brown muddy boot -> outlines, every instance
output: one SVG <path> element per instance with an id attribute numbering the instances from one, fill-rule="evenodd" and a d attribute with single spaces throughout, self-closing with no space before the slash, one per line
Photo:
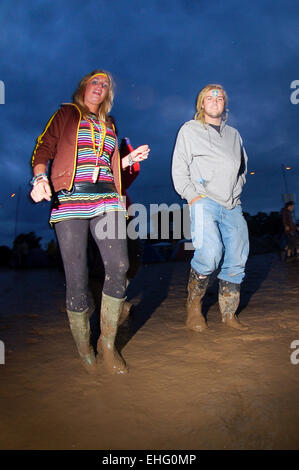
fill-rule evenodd
<path id="1" fill-rule="evenodd" d="M 235 313 L 238 307 L 240 299 L 240 285 L 219 279 L 219 294 L 218 298 L 220 310 L 222 318 L 222 322 L 226 325 L 232 328 L 240 330 L 247 330 L 248 328 L 241 323 L 236 316 Z"/>
<path id="2" fill-rule="evenodd" d="M 78 350 L 80 356 L 83 362 L 85 369 L 90 373 L 96 373 L 97 370 L 96 365 L 96 360 L 94 351 L 90 343 L 90 333 L 89 314 L 88 316 L 89 308 L 82 312 L 76 312 L 66 309 L 72 334 Z"/>
<path id="3" fill-rule="evenodd" d="M 187 308 L 187 314 L 186 327 L 196 332 L 201 332 L 207 329 L 208 327 L 204 317 L 202 314 L 202 300 L 206 291 L 208 284 L 208 276 L 203 277 L 191 268 L 190 273 L 188 287 L 188 297 L 186 306 Z"/>
<path id="4" fill-rule="evenodd" d="M 122 325 L 124 322 L 128 317 L 130 313 L 131 307 L 132 309 L 133 304 L 125 300 L 123 304 L 123 305 L 120 317 L 119 316 L 118 326 Z"/>
<path id="5" fill-rule="evenodd" d="M 127 374 L 128 369 L 124 361 L 118 353 L 115 347 L 115 339 L 120 317 L 125 299 L 114 298 L 102 292 L 101 315 L 101 334 L 97 344 L 97 349 L 100 354 L 102 354 L 105 368 L 112 374 Z"/>

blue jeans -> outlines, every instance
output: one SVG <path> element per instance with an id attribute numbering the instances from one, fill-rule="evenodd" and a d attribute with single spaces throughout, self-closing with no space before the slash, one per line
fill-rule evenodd
<path id="1" fill-rule="evenodd" d="M 242 214 L 241 204 L 230 210 L 226 209 L 218 203 L 206 197 L 198 200 L 191 205 L 190 209 L 192 241 L 195 249 L 194 255 L 191 261 L 191 266 L 198 274 L 209 275 L 219 267 L 221 268 L 217 278 L 234 283 L 240 284 L 245 276 L 245 265 L 248 257 L 249 249 L 249 245 L 247 224 Z"/>

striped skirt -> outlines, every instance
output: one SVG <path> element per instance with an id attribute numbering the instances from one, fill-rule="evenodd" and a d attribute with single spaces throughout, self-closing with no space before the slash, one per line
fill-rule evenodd
<path id="1" fill-rule="evenodd" d="M 49 221 L 51 225 L 58 222 L 65 220 L 77 218 L 82 219 L 88 219 L 96 217 L 104 213 L 115 211 L 122 211 L 126 212 L 125 202 L 120 199 L 118 193 L 105 193 L 101 194 L 81 193 L 79 192 L 70 194 L 59 192 L 51 210 L 50 219 Z"/>

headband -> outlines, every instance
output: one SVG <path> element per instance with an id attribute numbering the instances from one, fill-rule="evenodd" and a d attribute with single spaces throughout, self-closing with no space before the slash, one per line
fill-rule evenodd
<path id="1" fill-rule="evenodd" d="M 87 83 L 91 80 L 97 76 L 101 76 L 106 77 L 109 81 L 109 79 L 106 73 L 97 73 L 93 75 L 87 80 Z"/>

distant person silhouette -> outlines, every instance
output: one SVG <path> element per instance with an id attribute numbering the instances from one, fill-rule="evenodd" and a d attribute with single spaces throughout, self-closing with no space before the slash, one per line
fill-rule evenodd
<path id="1" fill-rule="evenodd" d="M 293 218 L 294 205 L 294 201 L 288 201 L 282 210 L 282 220 L 284 228 L 284 234 L 285 232 L 287 246 L 286 247 L 286 261 L 290 261 L 292 257 L 297 257 L 299 254 L 299 238 L 298 233 L 299 229 L 296 225 Z"/>

